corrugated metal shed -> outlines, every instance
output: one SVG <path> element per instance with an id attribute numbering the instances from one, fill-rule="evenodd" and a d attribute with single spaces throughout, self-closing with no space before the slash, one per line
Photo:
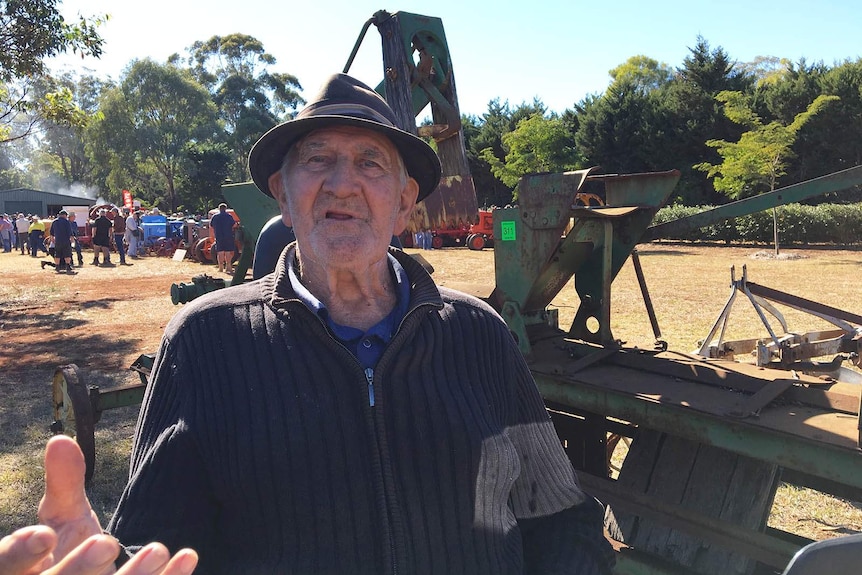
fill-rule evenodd
<path id="1" fill-rule="evenodd" d="M 28 214 L 34 214 L 44 217 L 56 215 L 63 206 L 85 206 L 89 208 L 95 204 L 96 200 L 82 197 L 54 193 L 24 188 L 6 190 L 0 190 L 0 213 L 7 213 L 11 214 L 21 212 Z"/>

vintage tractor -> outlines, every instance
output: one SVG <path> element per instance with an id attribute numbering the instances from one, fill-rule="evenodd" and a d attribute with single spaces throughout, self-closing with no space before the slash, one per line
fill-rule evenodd
<path id="1" fill-rule="evenodd" d="M 207 225 L 202 228 L 206 230 L 206 234 L 196 240 L 192 248 L 195 259 L 202 263 L 216 263 L 216 259 L 213 249 L 215 245 L 215 234 L 214 230 L 211 226 Z M 232 216 L 236 223 L 235 234 L 235 246 L 234 255 L 235 261 L 239 259 L 244 248 L 243 229 L 239 216 L 233 208 L 226 211 Z M 220 211 L 216 208 L 209 211 L 207 221 Z"/>

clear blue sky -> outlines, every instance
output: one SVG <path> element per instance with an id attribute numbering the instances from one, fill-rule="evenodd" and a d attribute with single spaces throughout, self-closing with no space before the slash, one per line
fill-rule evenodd
<path id="1" fill-rule="evenodd" d="M 377 0 L 319 0 L 315 2 L 256 0 L 62 0 L 60 10 L 68 20 L 78 15 L 111 14 L 110 20 L 100 29 L 105 42 L 102 60 L 66 58 L 55 65 L 119 79 L 124 68 L 134 59 L 150 57 L 162 63 L 171 53 L 181 53 L 195 41 L 236 32 L 255 36 L 278 61 L 273 71 L 293 73 L 302 82 L 304 97 L 312 96 L 325 77 L 342 69 L 364 23 L 378 8 L 441 17 L 451 53 L 461 113 L 482 115 L 493 97 L 514 105 L 540 98 L 551 111 L 562 112 L 589 94 L 602 92 L 609 84 L 608 71 L 634 55 L 642 54 L 678 68 L 700 34 L 714 47 L 721 46 L 734 61 L 747 62 L 758 56 L 775 56 L 792 60 L 822 61 L 829 65 L 862 56 L 862 3 L 857 0 L 738 0 L 708 1 L 686 0 L 619 0 L 608 2 L 573 0 L 541 0 L 474 2 L 469 0 L 403 1 L 387 5 Z M 373 86 L 382 78 L 380 36 L 372 26 L 350 73 Z"/>

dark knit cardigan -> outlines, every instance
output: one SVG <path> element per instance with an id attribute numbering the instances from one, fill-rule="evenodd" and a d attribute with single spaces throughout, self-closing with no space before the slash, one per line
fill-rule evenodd
<path id="1" fill-rule="evenodd" d="M 373 372 L 363 370 L 351 353 L 330 335 L 324 323 L 293 295 L 285 266 L 296 257 L 289 246 L 274 273 L 253 282 L 210 293 L 186 306 L 168 324 L 155 362 L 135 436 L 129 481 L 108 530 L 131 550 L 156 539 L 171 548 L 192 547 L 201 555 L 197 573 L 252 574 L 501 574 L 545 571 L 544 562 L 563 573 L 594 573 L 602 563 L 601 514 L 580 489 L 526 365 L 503 321 L 490 307 L 475 298 L 439 287 L 413 259 L 398 250 L 392 250 L 412 280 L 409 310 Z"/>

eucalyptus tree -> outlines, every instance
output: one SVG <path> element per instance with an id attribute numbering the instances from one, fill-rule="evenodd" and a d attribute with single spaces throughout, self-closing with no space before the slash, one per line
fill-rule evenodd
<path id="1" fill-rule="evenodd" d="M 64 115 L 48 115 L 43 124 L 39 140 L 39 144 L 32 158 L 34 164 L 38 165 L 41 172 L 46 173 L 69 184 L 76 182 L 92 185 L 99 183 L 94 164 L 87 153 L 85 136 L 87 125 L 96 118 L 100 117 L 99 106 L 99 99 L 101 92 L 111 86 L 111 83 L 90 75 L 77 78 L 69 73 L 59 77 L 43 77 L 37 84 L 37 89 L 42 92 L 42 97 L 50 100 L 56 94 L 65 94 L 72 105 Z"/>
<path id="2" fill-rule="evenodd" d="M 107 91 L 101 102 L 102 117 L 96 121 L 88 134 L 94 157 L 100 157 L 110 169 L 107 181 L 111 189 L 117 193 L 124 187 L 137 184 L 139 194 L 153 204 L 162 204 L 173 212 L 178 204 L 178 187 L 188 166 L 189 145 L 216 140 L 221 131 L 217 111 L 206 89 L 193 78 L 190 73 L 171 64 L 160 64 L 147 59 L 133 62 L 118 87 Z"/>
<path id="3" fill-rule="evenodd" d="M 51 94 L 51 98 L 35 98 L 32 81 L 46 75 L 45 59 L 70 51 L 97 58 L 101 55 L 103 42 L 97 30 L 106 17 L 80 18 L 74 23 L 67 22 L 59 13 L 59 0 L 30 0 L 24 1 L 0 0 L 0 143 L 24 139 L 30 135 L 44 115 L 69 116 L 75 113 L 68 93 L 63 92 Z"/>
<path id="4" fill-rule="evenodd" d="M 236 181 L 247 180 L 246 159 L 251 146 L 263 133 L 276 124 L 293 116 L 296 110 L 304 101 L 300 94 L 302 87 L 295 75 L 270 71 L 278 63 L 274 56 L 266 52 L 262 43 L 254 37 L 244 34 L 235 33 L 224 36 L 214 36 L 205 41 L 196 42 L 189 48 L 186 60 L 198 81 L 209 90 L 225 128 L 225 141 L 231 153 L 230 178 Z M 178 62 L 182 59 L 176 54 L 171 61 Z"/>

